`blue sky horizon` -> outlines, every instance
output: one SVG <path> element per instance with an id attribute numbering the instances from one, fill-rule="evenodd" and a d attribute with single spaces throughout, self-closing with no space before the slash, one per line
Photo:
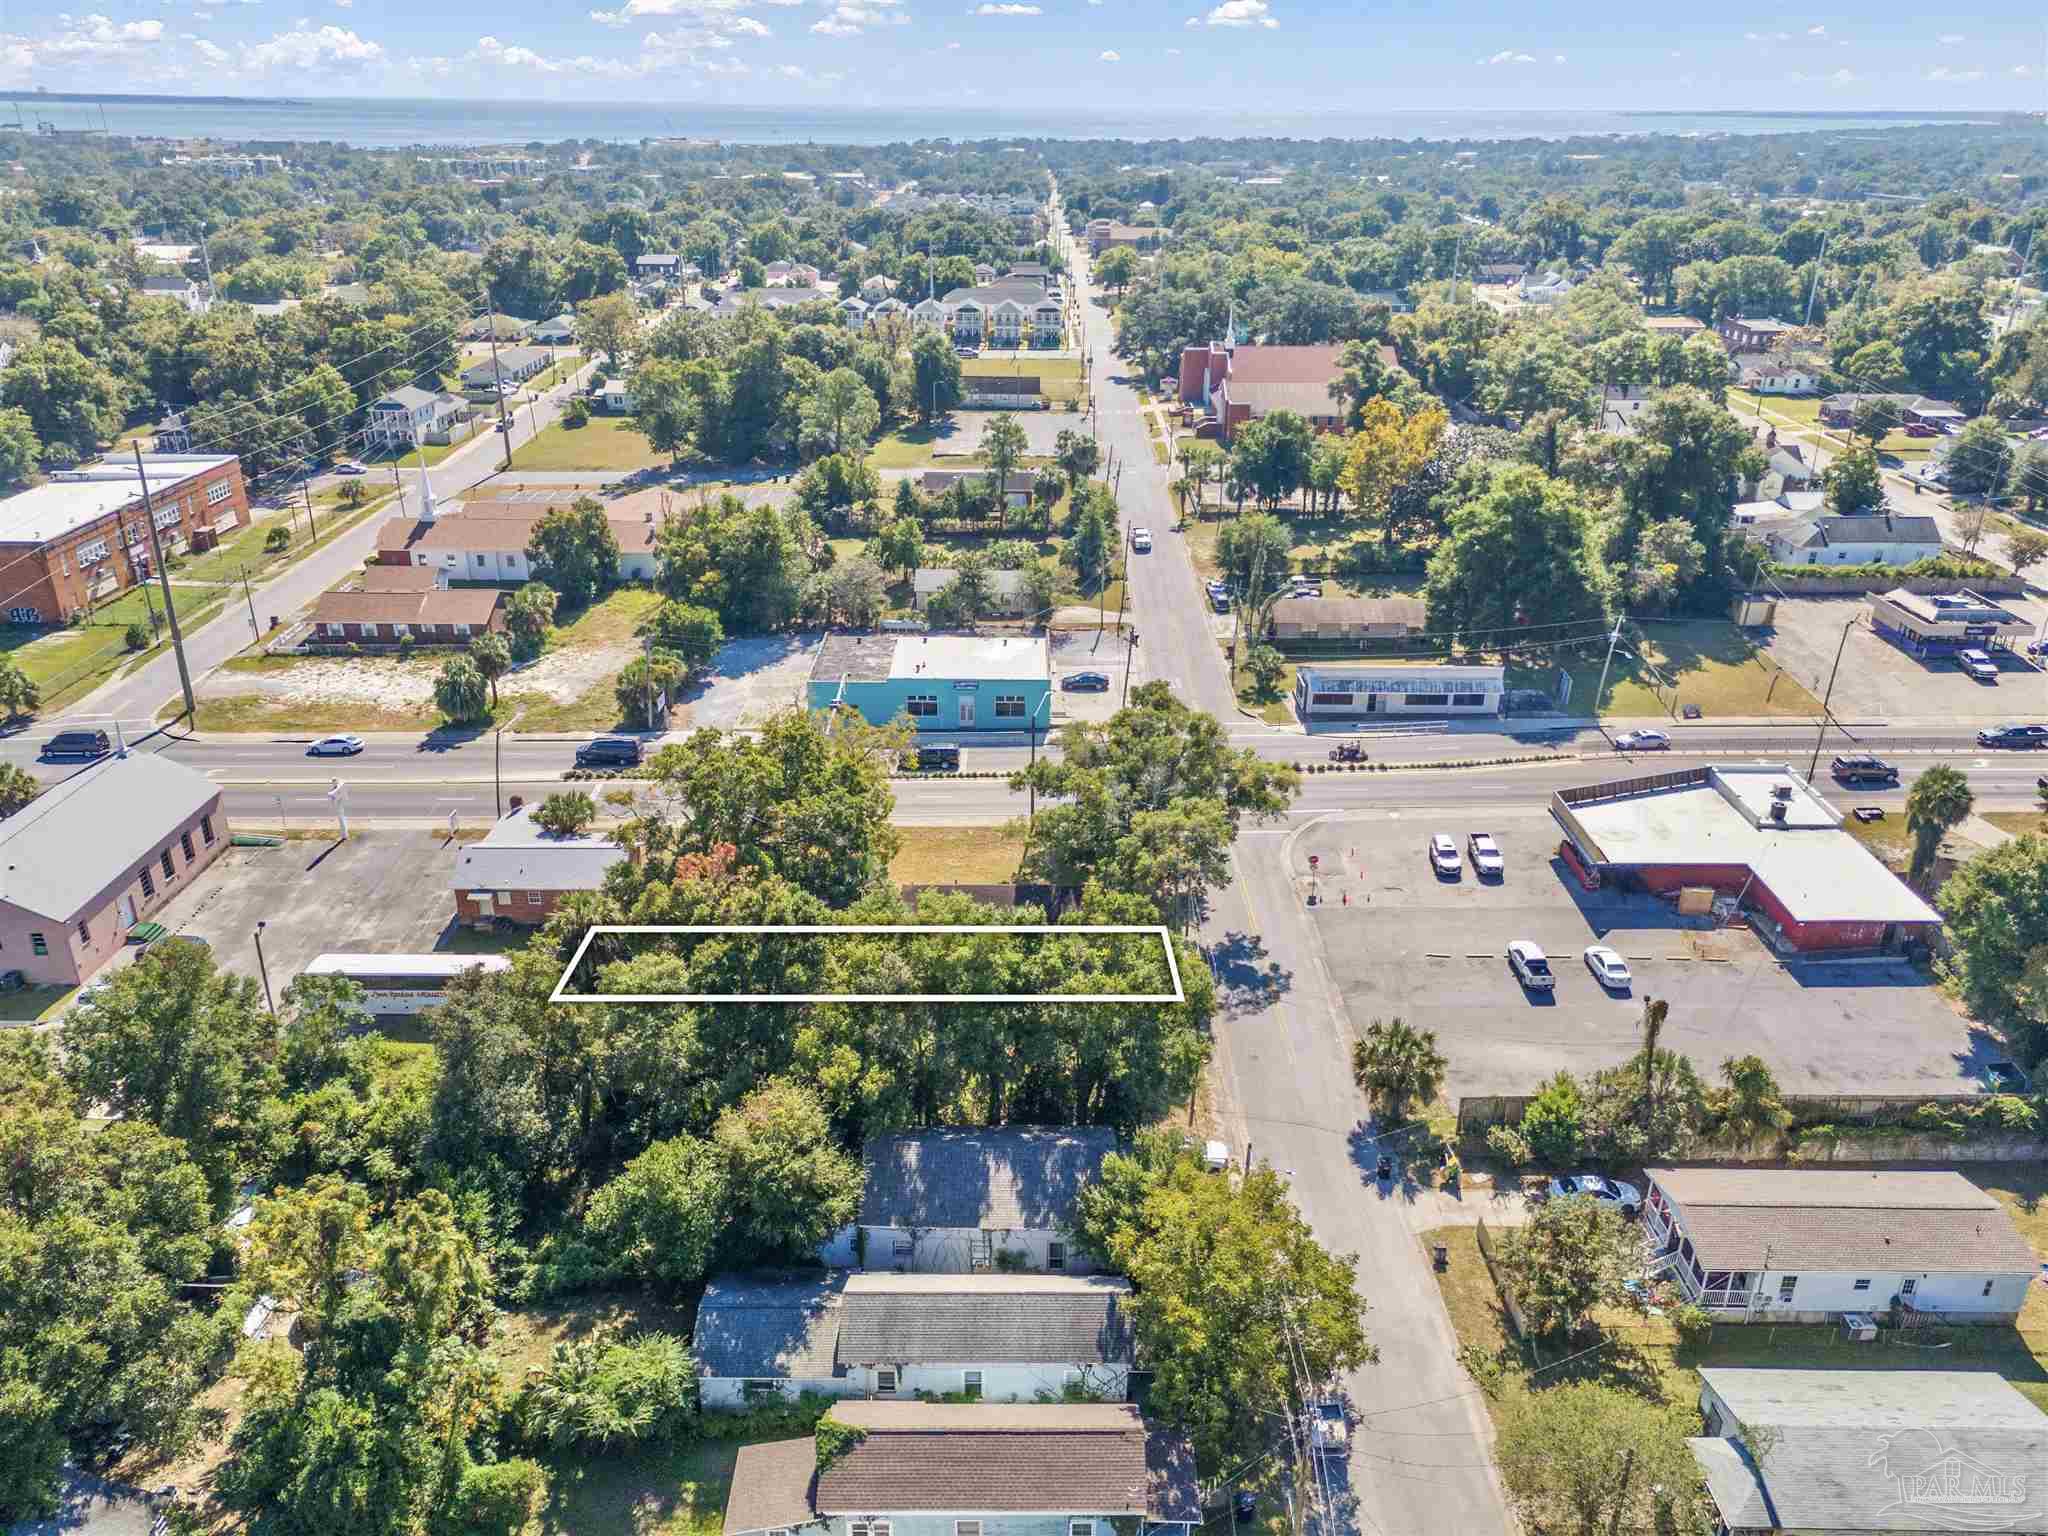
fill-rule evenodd
<path id="1" fill-rule="evenodd" d="M 103 0 L 106 9 L 80 12 L 37 0 L 0 8 L 0 89 L 245 96 L 416 98 L 569 103 L 956 110 L 978 106 L 1013 114 L 1071 110 L 1136 120 L 1185 111 L 1196 134 L 1202 117 L 1294 117 L 1487 112 L 2028 112 L 2048 103 L 2041 16 L 2004 0 L 1963 20 L 1941 20 L 1896 5 L 1857 13 L 1596 16 L 1541 0 L 1500 21 L 1465 0 L 1430 6 L 1406 0 L 1372 14 L 1334 0 L 950 0 L 581 0 L 573 9 L 512 0 L 491 5 L 413 8 L 386 0 Z"/>

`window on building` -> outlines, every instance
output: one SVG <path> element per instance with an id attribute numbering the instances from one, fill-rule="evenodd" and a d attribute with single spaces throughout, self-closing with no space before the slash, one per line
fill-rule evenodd
<path id="1" fill-rule="evenodd" d="M 882 1520 L 851 1521 L 848 1528 L 849 1536 L 891 1536 L 891 1522 Z"/>
<path id="2" fill-rule="evenodd" d="M 223 480 L 206 487 L 206 500 L 208 505 L 216 505 L 228 499 L 232 495 L 233 487 L 231 481 Z"/>
<path id="3" fill-rule="evenodd" d="M 176 878 L 176 871 L 170 849 L 166 847 L 160 854 L 160 861 L 166 881 Z"/>
<path id="4" fill-rule="evenodd" d="M 976 1520 L 955 1520 L 955 1536 L 982 1536 L 983 1530 L 983 1521 Z"/>
<path id="5" fill-rule="evenodd" d="M 1025 700 L 1023 696 L 1002 695 L 998 693 L 994 700 L 994 717 L 998 719 L 1023 719 L 1025 715 Z"/>
<path id="6" fill-rule="evenodd" d="M 1047 1257 L 1047 1268 L 1051 1271 L 1061 1271 L 1065 1269 L 1067 1258 L 1067 1248 L 1064 1242 L 1053 1241 L 1048 1244 Z"/>
<path id="7" fill-rule="evenodd" d="M 922 694 L 913 694 L 908 697 L 906 704 L 908 714 L 914 718 L 935 718 L 938 713 L 938 699 L 936 695 Z"/>
<path id="8" fill-rule="evenodd" d="M 89 924 L 85 919 L 80 919 L 77 924 L 77 930 L 80 942 L 89 946 L 92 940 Z"/>
<path id="9" fill-rule="evenodd" d="M 46 936 L 43 932 L 35 931 L 30 934 L 31 949 L 33 954 L 39 956 L 47 956 L 49 951 Z"/>
<path id="10" fill-rule="evenodd" d="M 963 1394 L 971 1400 L 978 1400 L 983 1394 L 983 1373 L 978 1370 L 968 1370 L 963 1372 Z"/>
<path id="11" fill-rule="evenodd" d="M 1071 1520 L 1069 1524 L 1069 1536 L 1094 1536 L 1095 1528 L 1095 1522 L 1091 1520 Z"/>
<path id="12" fill-rule="evenodd" d="M 1917 1277 L 1904 1278 L 1901 1284 L 1900 1293 L 1902 1297 L 1909 1297 L 1915 1294 L 1917 1287 Z"/>
<path id="13" fill-rule="evenodd" d="M 180 841 L 185 859 L 188 864 L 197 857 L 190 830 L 180 832 Z"/>
<path id="14" fill-rule="evenodd" d="M 1476 693 L 1453 694 L 1451 701 L 1454 707 L 1482 707 L 1485 702 L 1485 695 Z"/>
<path id="15" fill-rule="evenodd" d="M 875 1372 L 875 1390 L 878 1395 L 892 1395 L 897 1391 L 898 1381 L 898 1372 L 892 1368 L 877 1368 Z"/>
<path id="16" fill-rule="evenodd" d="M 205 844 L 210 846 L 215 840 L 215 834 L 211 823 L 210 816 L 203 815 L 200 824 L 202 839 Z"/>
<path id="17" fill-rule="evenodd" d="M 1871 1282 L 1869 1278 L 1859 1278 L 1854 1281 L 1852 1289 L 1857 1292 L 1864 1292 L 1870 1290 Z"/>
<path id="18" fill-rule="evenodd" d="M 538 890 L 529 890 L 525 892 L 526 905 L 538 907 L 544 904 L 544 894 Z"/>
<path id="19" fill-rule="evenodd" d="M 341 637 L 345 635 L 345 625 L 340 622 L 329 621 L 324 626 L 328 635 L 332 637 Z"/>
<path id="20" fill-rule="evenodd" d="M 1409 694 L 1404 697 L 1404 707 L 1410 708 L 1443 707 L 1449 704 L 1451 697 L 1447 694 L 1428 693 L 1426 694 Z"/>
<path id="21" fill-rule="evenodd" d="M 474 556 L 476 565 L 481 568 L 486 566 L 488 562 L 488 558 L 485 554 L 479 553 Z"/>
<path id="22" fill-rule="evenodd" d="M 145 866 L 139 870 L 140 883 L 145 899 L 153 898 L 155 894 L 155 889 L 149 869 Z"/>
<path id="23" fill-rule="evenodd" d="M 100 539 L 78 546 L 76 553 L 78 562 L 81 568 L 94 564 L 106 558 L 109 552 L 108 540 Z"/>
<path id="24" fill-rule="evenodd" d="M 1356 695 L 1340 692 L 1319 692 L 1311 694 L 1311 704 L 1318 706 L 1347 707 L 1354 703 Z"/>
<path id="25" fill-rule="evenodd" d="M 1793 1274 L 1781 1277 L 1778 1295 L 1778 1300 L 1781 1305 L 1790 1303 L 1793 1299 L 1799 1277 Z"/>

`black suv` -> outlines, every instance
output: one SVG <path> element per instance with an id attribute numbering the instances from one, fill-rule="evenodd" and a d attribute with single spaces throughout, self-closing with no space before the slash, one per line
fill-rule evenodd
<path id="1" fill-rule="evenodd" d="M 1830 763 L 1833 777 L 1845 784 L 1896 784 L 1901 777 L 1898 768 L 1876 757 L 1866 756 L 1835 756 Z"/>
<path id="2" fill-rule="evenodd" d="M 639 740 L 625 737 L 600 737 L 578 748 L 575 760 L 579 767 L 619 767 L 638 766 L 642 760 L 642 749 Z"/>
<path id="3" fill-rule="evenodd" d="M 96 729 L 62 731 L 53 737 L 41 748 L 41 755 L 46 759 L 73 758 L 96 759 L 108 755 L 113 748 L 107 731 Z"/>
<path id="4" fill-rule="evenodd" d="M 2038 748 L 2048 745 L 2048 726 L 2036 724 L 2010 724 L 1978 731 L 1976 739 L 1978 744 L 1984 746 L 2022 748 Z"/>
<path id="5" fill-rule="evenodd" d="M 921 745 L 916 748 L 916 766 L 919 771 L 958 771 L 960 767 L 960 748 L 956 745 Z"/>

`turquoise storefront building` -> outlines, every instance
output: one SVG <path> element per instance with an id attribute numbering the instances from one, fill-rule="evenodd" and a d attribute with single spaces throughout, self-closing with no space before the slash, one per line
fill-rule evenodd
<path id="1" fill-rule="evenodd" d="M 983 636 L 952 634 L 849 633 L 828 635 L 820 647 L 807 687 L 808 705 L 817 710 L 852 708 L 871 724 L 884 725 L 906 715 L 920 732 L 1024 732 L 1049 728 L 1051 709 L 1050 649 L 1044 636 Z"/>

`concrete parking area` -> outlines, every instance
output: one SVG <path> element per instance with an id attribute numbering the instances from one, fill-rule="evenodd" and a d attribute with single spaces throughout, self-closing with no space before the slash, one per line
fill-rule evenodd
<path id="1" fill-rule="evenodd" d="M 1055 631 L 1050 635 L 1054 694 L 1052 713 L 1054 726 L 1074 721 L 1097 722 L 1109 719 L 1121 707 L 1125 686 L 1125 666 L 1131 653 L 1123 638 L 1112 629 Z M 1083 673 L 1100 673 L 1108 679 L 1108 688 L 1098 691 L 1081 691 L 1064 686 L 1066 678 Z M 1147 674 L 1141 650 L 1131 680 L 1134 685 L 1145 680 Z"/>
<path id="2" fill-rule="evenodd" d="M 770 717 L 802 701 L 821 637 L 816 634 L 752 637 L 730 641 L 719 651 L 709 677 L 687 690 L 680 705 L 671 711 L 671 732 L 707 727 L 729 729 L 761 725 Z"/>
<path id="3" fill-rule="evenodd" d="M 1087 416 L 1063 410 L 963 410 L 954 413 L 960 428 L 946 444 L 946 452 L 978 454 L 982 437 L 990 423 L 999 416 L 1012 418 L 1024 431 L 1030 455 L 1049 456 L 1054 453 L 1058 433 L 1064 429 L 1087 430 Z"/>
<path id="4" fill-rule="evenodd" d="M 443 833 L 355 830 L 347 841 L 295 839 L 273 848 L 230 848 L 157 917 L 172 933 L 206 939 L 223 969 L 254 977 L 259 974 L 254 935 L 258 922 L 264 922 L 263 955 L 274 992 L 280 992 L 315 956 L 332 952 L 425 953 L 455 941 L 462 932 L 454 926 L 453 880 L 456 852 Z"/>
<path id="5" fill-rule="evenodd" d="M 1860 597 L 1778 599 L 1765 652 L 1820 698 L 1826 689 L 1839 645 L 1842 653 L 1829 710 L 1844 721 L 1947 717 L 1991 719 L 2038 717 L 2048 701 L 2041 669 L 2015 652 L 1993 651 L 2001 671 L 1997 683 L 1976 682 L 1946 655 L 1921 659 L 1868 628 L 1869 608 Z M 2000 598 L 1995 601 L 2039 625 L 2048 617 L 2048 606 L 2026 597 Z"/>
<path id="6" fill-rule="evenodd" d="M 1765 1059 L 1786 1092 L 1901 1095 L 1983 1091 L 1984 1069 L 2004 1052 L 1904 961 L 1780 962 L 1746 926 L 1715 930 L 1707 920 L 1679 918 L 1671 904 L 1651 896 L 1583 891 L 1557 857 L 1560 831 L 1543 809 L 1474 807 L 1457 814 L 1367 811 L 1319 819 L 1285 841 L 1299 899 L 1307 901 L 1315 855 L 1316 921 L 1326 965 L 1355 1031 L 1394 1016 L 1435 1032 L 1449 1063 L 1449 1095 L 1527 1093 L 1561 1067 L 1580 1074 L 1617 1064 L 1634 1048 L 1645 997 L 1672 1003 L 1664 1040 L 1712 1081 L 1724 1059 L 1752 1053 Z M 1426 857 L 1430 834 L 1448 832 L 1463 852 L 1473 830 L 1492 832 L 1505 856 L 1505 877 L 1481 881 L 1467 855 L 1457 878 L 1436 875 Z M 1504 951 L 1513 939 L 1541 945 L 1557 977 L 1553 994 L 1528 991 L 1509 972 Z M 1582 963 L 1583 948 L 1598 941 L 1622 953 L 1635 977 L 1626 993 L 1603 988 Z"/>

